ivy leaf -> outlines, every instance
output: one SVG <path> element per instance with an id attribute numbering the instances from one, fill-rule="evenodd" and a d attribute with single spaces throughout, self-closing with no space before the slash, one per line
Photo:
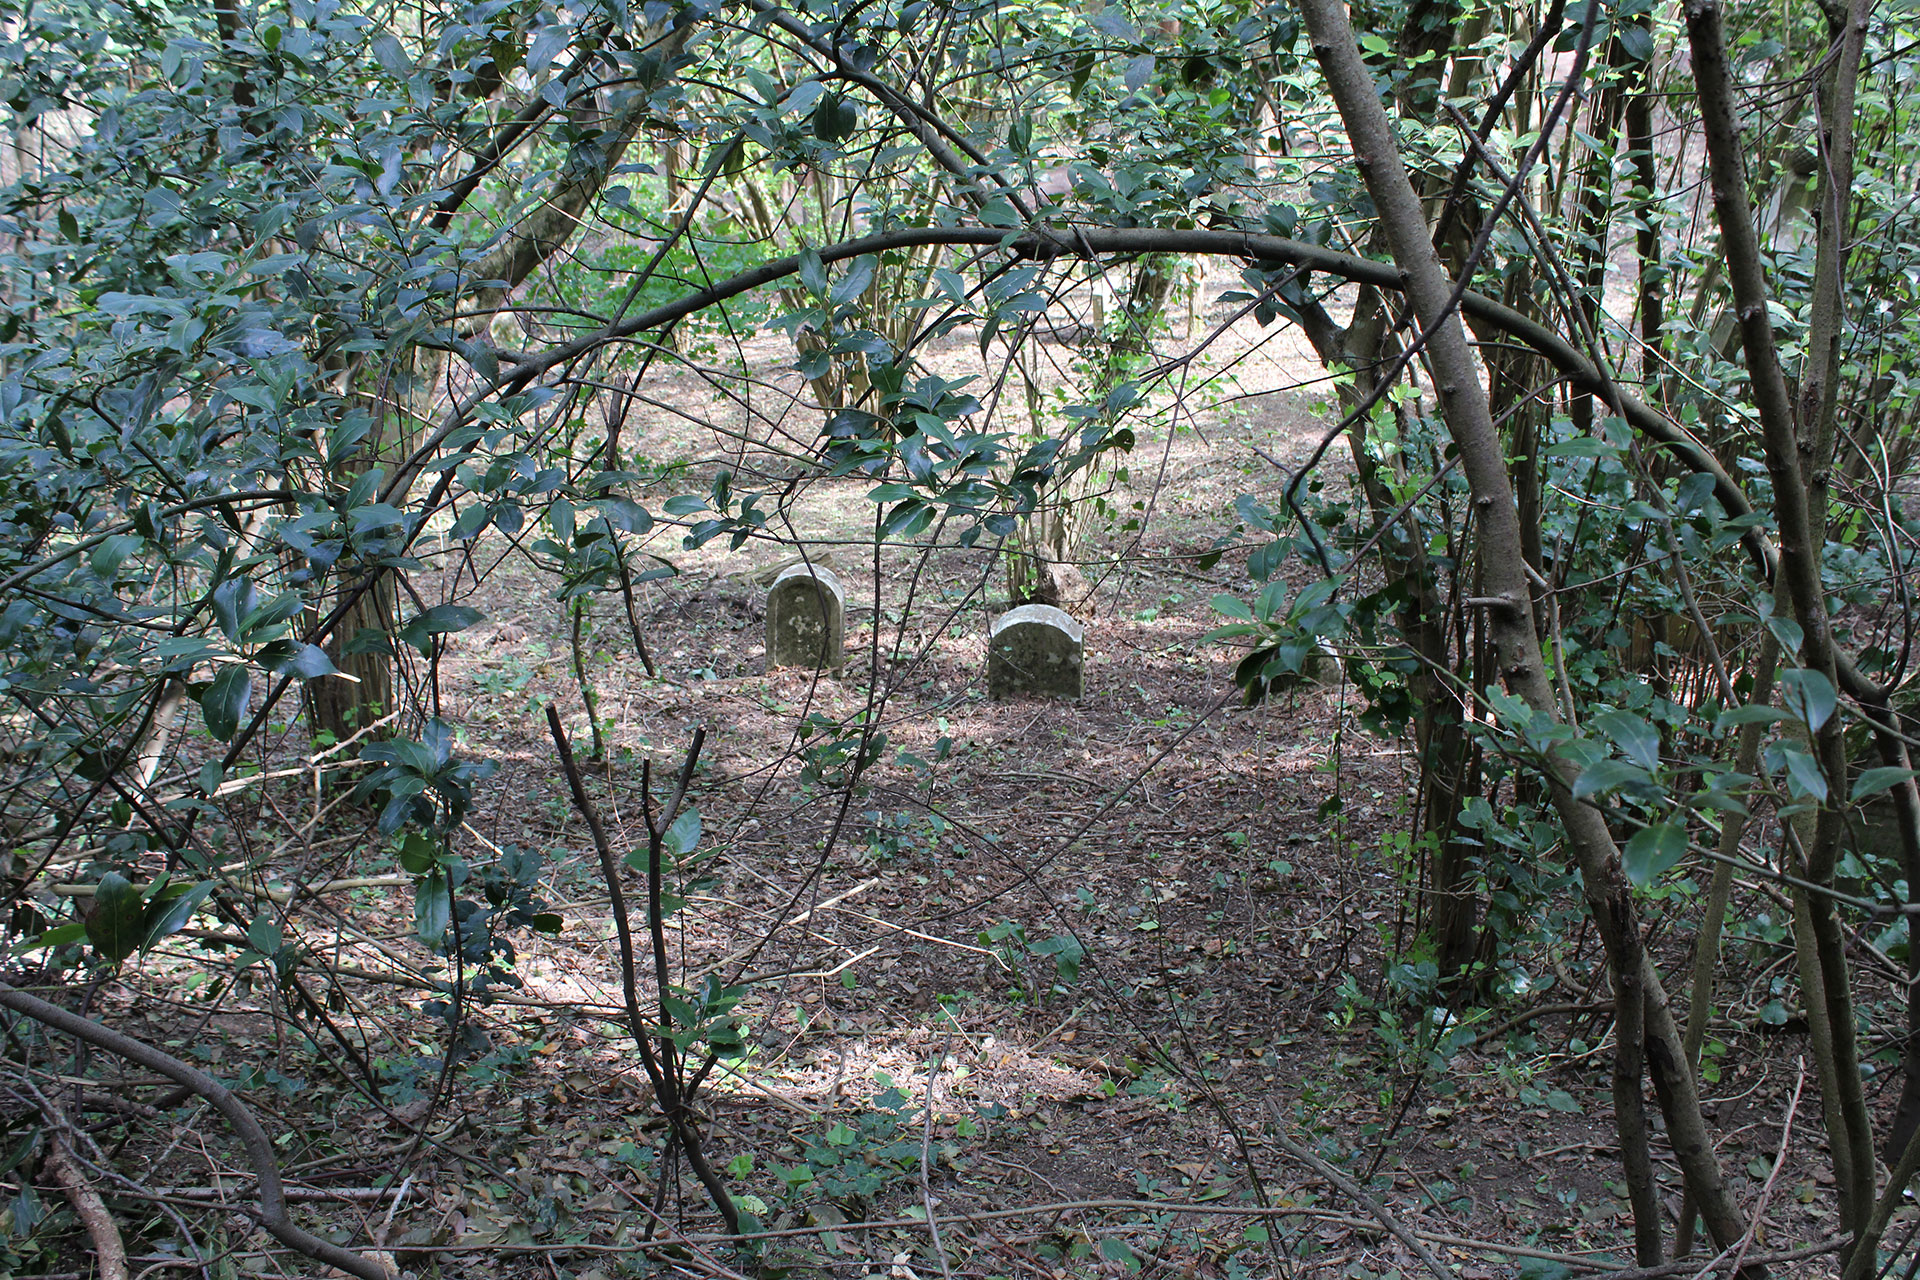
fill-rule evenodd
<path id="1" fill-rule="evenodd" d="M 1687 849 L 1686 827 L 1677 823 L 1662 822 L 1643 828 L 1629 840 L 1623 852 L 1623 869 L 1630 883 L 1641 889 L 1648 888 L 1683 858 Z"/>

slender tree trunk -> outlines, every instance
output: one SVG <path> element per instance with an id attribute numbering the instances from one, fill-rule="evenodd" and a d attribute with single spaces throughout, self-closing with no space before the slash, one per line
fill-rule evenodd
<path id="1" fill-rule="evenodd" d="M 1354 162 L 1372 198 L 1416 318 L 1429 337 L 1428 354 L 1445 420 L 1458 451 L 1480 525 L 1487 614 L 1501 678 L 1523 707 L 1526 723 L 1513 726 L 1546 745 L 1558 719 L 1532 615 L 1517 504 L 1479 369 L 1453 305 L 1453 286 L 1435 255 L 1431 233 L 1400 158 L 1394 133 L 1340 0 L 1301 0 L 1300 10 L 1354 149 Z M 1747 1224 L 1724 1183 L 1665 991 L 1640 945 L 1640 921 L 1604 816 L 1572 797 L 1573 763 L 1549 748 L 1546 783 L 1582 876 L 1588 907 L 1604 945 L 1616 986 L 1642 1001 L 1645 1054 L 1667 1123 L 1671 1146 L 1716 1242 L 1725 1248 L 1739 1242 Z M 1622 1143 L 1636 1141 L 1623 1124 Z"/>
<path id="2" fill-rule="evenodd" d="M 394 667 L 392 636 L 396 627 L 394 582 L 386 570 L 377 569 L 340 581 L 342 595 L 365 589 L 322 646 L 342 676 L 306 682 L 311 731 L 339 743 L 394 709 Z"/>
<path id="3" fill-rule="evenodd" d="M 1824 459 L 1820 450 L 1839 322 L 1840 217 L 1834 213 L 1830 250 L 1817 253 L 1808 367 L 1803 371 L 1799 421 L 1775 344 L 1764 267 L 1750 203 L 1719 0 L 1688 0 L 1685 18 L 1706 146 L 1714 208 L 1774 497 L 1779 543 L 1777 577 L 1804 637 L 1800 657 L 1807 674 L 1838 688 L 1843 683 L 1820 571 L 1825 523 Z M 1811 728 L 1811 746 L 1828 789 L 1826 801 L 1810 822 L 1804 814 L 1788 828 L 1800 878 L 1815 888 L 1794 887 L 1797 951 L 1823 1088 L 1825 1121 L 1835 1161 L 1841 1227 L 1860 1240 L 1874 1205 L 1875 1173 L 1871 1129 L 1859 1069 L 1859 1052 L 1844 933 L 1832 900 L 1818 889 L 1831 885 L 1838 859 L 1850 769 L 1838 714 Z M 1857 75 L 1866 11 L 1864 0 L 1854 11 L 1861 39 L 1843 42 L 1823 104 L 1825 143 L 1832 160 L 1849 157 L 1832 198 L 1844 209 L 1850 187 L 1852 81 Z M 1830 115 L 1844 101 L 1845 120 Z"/>

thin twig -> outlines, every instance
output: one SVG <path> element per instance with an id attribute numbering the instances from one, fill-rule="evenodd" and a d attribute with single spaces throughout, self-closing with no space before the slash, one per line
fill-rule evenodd
<path id="1" fill-rule="evenodd" d="M 1781 1134 L 1775 1161 L 1755 1201 L 1750 1216 L 1750 1225 L 1739 1242 L 1732 1261 L 1731 1272 L 1739 1273 L 1764 1216 L 1766 1207 L 1787 1157 L 1796 1114 L 1806 1077 L 1804 1059 L 1796 1061 L 1797 1075 L 1795 1085 L 1782 1122 Z"/>
<path id="2" fill-rule="evenodd" d="M 953 1024 L 949 1019 L 947 1032 L 939 1049 L 929 1061 L 926 1079 L 922 1138 L 919 1166 L 919 1177 L 927 1228 L 942 1275 L 947 1280 L 951 1280 L 951 1274 L 935 1210 L 930 1179 L 930 1157 L 934 1120 L 934 1094 L 938 1073 L 945 1063 L 953 1038 Z"/>
<path id="3" fill-rule="evenodd" d="M 1437 1280 L 1454 1280 L 1452 1273 L 1413 1232 L 1409 1231 L 1382 1203 L 1329 1163 L 1294 1141 L 1287 1131 L 1287 1121 L 1279 1105 L 1270 1097 L 1266 1104 L 1274 1122 L 1272 1135 L 1279 1146 L 1296 1160 L 1306 1165 L 1358 1203 L 1420 1259 Z"/>

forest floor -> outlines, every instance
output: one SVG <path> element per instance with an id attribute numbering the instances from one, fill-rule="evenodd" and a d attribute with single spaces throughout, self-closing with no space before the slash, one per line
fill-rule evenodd
<path id="1" fill-rule="evenodd" d="M 1219 383 L 1146 423 L 1088 558 L 1086 697 L 1076 703 L 987 700 L 984 632 L 1007 596 L 992 554 L 932 535 L 873 554 L 864 482 L 815 482 L 792 501 L 792 528 L 848 587 L 847 666 L 838 678 L 764 664 L 764 582 L 795 553 L 790 540 L 686 551 L 668 529 L 649 547 L 678 571 L 641 588 L 635 612 L 658 678 L 636 658 L 617 593 L 597 598 L 584 644 L 607 743 L 596 762 L 554 583 L 497 534 L 415 587 L 480 608 L 486 620 L 452 639 L 432 692 L 465 753 L 497 766 L 478 792 L 467 857 L 514 845 L 549 858 L 540 891 L 565 928 L 516 938 L 518 991 L 464 1009 L 479 1033 L 450 1072 L 431 971 L 392 852 L 343 804 L 311 826 L 313 796 L 268 790 L 254 819 L 269 844 L 301 831 L 299 879 L 375 879 L 287 920 L 318 960 L 307 980 L 341 1037 L 273 1001 L 268 983 L 188 985 L 206 963 L 189 943 L 138 980 L 146 991 L 124 1025 L 166 1044 L 207 1044 L 195 1027 L 258 1032 L 210 1050 L 276 1128 L 301 1219 L 332 1222 L 419 1276 L 705 1274 L 828 1276 L 1395 1276 L 1426 1266 L 1372 1214 L 1282 1148 L 1275 1126 L 1355 1179 L 1463 1280 L 1553 1277 L 1629 1266 L 1632 1233 L 1612 1135 L 1607 996 L 1597 948 L 1576 928 L 1532 954 L 1532 991 L 1498 1009 L 1413 1005 L 1388 971 L 1418 930 L 1403 908 L 1419 869 L 1403 843 L 1414 780 L 1407 746 L 1363 732 L 1364 700 L 1351 683 L 1300 686 L 1255 709 L 1242 706 L 1212 595 L 1251 595 L 1235 498 L 1277 494 L 1328 425 L 1304 353 L 1243 322 L 1214 356 L 1252 397 Z M 713 1239 L 720 1223 L 679 1161 L 662 1177 L 662 1122 L 624 1020 L 606 882 L 545 728 L 546 705 L 559 707 L 618 855 L 645 849 L 641 761 L 653 760 L 656 804 L 704 727 L 688 800 L 701 816 L 702 879 L 667 926 L 675 982 L 750 974 L 738 1013 L 746 1044 L 702 1088 L 706 1147 L 738 1201 L 767 1229 L 756 1264 Z M 1801 1034 L 1756 1022 L 1766 985 L 1722 996 L 1710 1109 L 1737 1198 L 1766 1204 L 1755 1255 L 1827 1239 L 1833 1191 L 1808 1172 L 1819 1108 Z M 868 715 L 886 743 L 854 795 L 802 770 L 812 715 L 840 725 Z M 1683 891 L 1654 906 L 1670 973 L 1684 957 L 1692 901 Z M 206 1164 L 154 1130 L 156 1181 L 209 1179 Z M 665 457 L 688 444 L 663 413 L 639 423 L 633 448 Z M 674 374 L 661 398 L 709 416 L 711 391 Z M 1485 1033 L 1442 1061 L 1428 1046 L 1462 1018 Z M 1678 1212 L 1677 1169 L 1659 1146 L 1663 1200 Z M 329 963 L 352 968 L 329 998 L 317 974 Z M 169 1227 L 156 1215 L 135 1248 L 151 1254 Z M 629 874 L 624 894 L 644 920 L 644 878 Z M 640 997 L 651 1008 L 650 949 L 641 948 Z M 1330 497 L 1349 484 L 1338 457 L 1327 464 Z"/>

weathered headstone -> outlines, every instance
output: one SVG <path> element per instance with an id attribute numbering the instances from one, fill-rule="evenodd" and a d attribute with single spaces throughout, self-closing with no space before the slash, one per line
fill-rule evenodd
<path id="1" fill-rule="evenodd" d="M 1080 699 L 1084 689 L 1084 639 L 1082 626 L 1060 609 L 1048 605 L 1030 604 L 1017 607 L 998 618 L 991 628 L 988 646 L 988 693 L 993 700 L 1025 696 Z"/>
<path id="2" fill-rule="evenodd" d="M 1318 641 L 1301 662 L 1300 674 L 1307 682 L 1323 688 L 1336 687 L 1343 683 L 1345 673 L 1343 663 L 1338 651 L 1325 641 Z"/>
<path id="3" fill-rule="evenodd" d="M 835 574 L 824 566 L 797 564 L 780 572 L 769 590 L 766 612 L 768 668 L 788 666 L 837 671 L 842 666 L 844 633 L 844 591 Z"/>

